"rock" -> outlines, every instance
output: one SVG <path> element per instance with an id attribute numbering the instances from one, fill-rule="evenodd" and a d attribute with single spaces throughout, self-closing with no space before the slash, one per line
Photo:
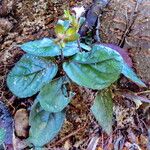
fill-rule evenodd
<path id="1" fill-rule="evenodd" d="M 105 42 L 114 43 L 120 45 L 120 46 L 133 47 L 138 47 L 149 48 L 150 44 L 149 45 L 150 33 L 150 20 L 149 22 L 150 11 L 149 7 L 150 1 L 148 0 L 144 0 L 141 2 L 139 2 L 127 0 L 126 1 L 122 0 L 116 1 L 117 0 L 113 0 L 109 3 L 109 7 L 104 11 L 101 21 L 101 35 L 104 43 Z M 125 38 L 124 36 L 125 33 Z"/>
<path id="2" fill-rule="evenodd" d="M 17 136 L 23 138 L 27 138 L 28 136 L 29 121 L 28 113 L 26 109 L 19 109 L 16 113 L 14 117 L 15 127 L 15 131 Z"/>
<path id="3" fill-rule="evenodd" d="M 110 43 L 118 45 L 126 49 L 130 52 L 130 54 L 133 59 L 134 65 L 133 65 L 136 69 L 137 73 L 142 79 L 144 81 L 148 84 L 149 81 L 150 83 L 150 68 L 149 70 L 150 62 L 150 31 L 150 8 L 149 10 L 150 1 L 148 0 L 137 1 L 125 0 L 127 1 L 122 0 L 116 1 L 118 0 L 111 0 L 111 1 L 108 8 L 104 8 L 106 9 L 103 14 L 101 20 L 101 26 L 100 30 L 101 38 L 103 43 Z"/>

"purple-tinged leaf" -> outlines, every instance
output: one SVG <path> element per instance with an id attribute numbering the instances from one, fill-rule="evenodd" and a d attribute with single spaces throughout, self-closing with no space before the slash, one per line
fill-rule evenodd
<path id="1" fill-rule="evenodd" d="M 123 58 L 126 63 L 131 67 L 133 66 L 132 61 L 132 60 L 129 56 L 128 51 L 127 53 L 126 49 L 121 48 L 118 46 L 114 44 L 100 44 L 106 46 L 118 52 Z"/>

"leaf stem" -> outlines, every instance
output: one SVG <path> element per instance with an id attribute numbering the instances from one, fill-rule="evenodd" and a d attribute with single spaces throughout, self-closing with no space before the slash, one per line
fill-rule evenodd
<path id="1" fill-rule="evenodd" d="M 62 47 L 60 50 L 61 54 L 61 61 L 65 60 L 64 59 L 63 50 Z"/>
<path id="2" fill-rule="evenodd" d="M 80 52 L 82 52 L 82 49 L 81 48 L 79 38 L 77 41 L 78 47 Z"/>

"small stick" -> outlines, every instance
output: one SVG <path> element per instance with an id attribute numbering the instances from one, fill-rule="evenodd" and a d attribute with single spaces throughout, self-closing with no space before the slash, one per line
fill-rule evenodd
<path id="1" fill-rule="evenodd" d="M 146 91 L 137 92 L 136 94 L 138 95 L 143 94 L 150 93 L 150 90 L 146 90 Z"/>
<path id="2" fill-rule="evenodd" d="M 101 13 L 98 17 L 97 21 L 96 32 L 96 38 L 97 42 L 101 42 L 100 35 L 100 31 L 99 33 L 100 27 L 100 21 Z"/>
<path id="3" fill-rule="evenodd" d="M 83 127 L 79 128 L 66 136 L 63 138 L 62 138 L 50 146 L 51 147 L 53 147 L 60 144 L 64 141 L 65 141 L 72 136 L 76 134 L 80 131 L 84 129 L 85 129 L 85 128 L 87 124 L 87 122 L 86 122 Z"/>

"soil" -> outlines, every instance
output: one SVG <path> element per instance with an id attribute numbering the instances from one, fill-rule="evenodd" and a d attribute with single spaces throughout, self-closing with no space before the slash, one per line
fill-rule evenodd
<path id="1" fill-rule="evenodd" d="M 91 141 L 96 138 L 98 139 L 96 144 L 98 150 L 104 149 L 108 150 L 115 149 L 126 150 L 130 149 L 134 150 L 139 149 L 145 150 L 148 149 L 148 131 L 150 118 L 148 118 L 150 113 L 149 104 L 145 103 L 138 108 L 134 102 L 120 96 L 114 97 L 114 130 L 112 136 L 107 136 L 95 120 L 90 111 L 90 107 L 92 104 L 96 93 L 85 88 L 77 88 L 75 85 L 76 96 L 68 108 L 66 121 L 59 135 L 50 143 L 45 147 L 49 150 L 92 150 Z M 25 109 L 29 111 L 34 98 L 24 99 L 19 99 L 13 96 L 13 95 L 8 89 L 6 83 L 6 75 L 14 65 L 20 58 L 24 52 L 19 49 L 18 45 L 28 41 L 45 37 L 55 37 L 54 30 L 54 26 L 57 21 L 62 15 L 64 9 L 71 8 L 75 6 L 85 6 L 86 9 L 93 2 L 90 0 L 42 0 L 37 1 L 33 0 L 0 0 L 0 98 L 9 108 L 13 116 L 14 116 L 18 109 Z M 149 10 L 150 4 L 149 0 L 143 0 L 139 5 L 133 0 L 111 0 L 108 6 L 103 11 L 101 19 L 100 35 L 103 43 L 110 43 L 115 44 L 127 49 L 133 61 L 133 66 L 137 73 L 147 85 L 147 89 L 142 89 L 131 83 L 127 79 L 123 78 L 120 80 L 118 88 L 127 89 L 137 93 L 141 92 L 141 95 L 150 98 L 148 91 L 150 87 L 150 8 Z"/>

